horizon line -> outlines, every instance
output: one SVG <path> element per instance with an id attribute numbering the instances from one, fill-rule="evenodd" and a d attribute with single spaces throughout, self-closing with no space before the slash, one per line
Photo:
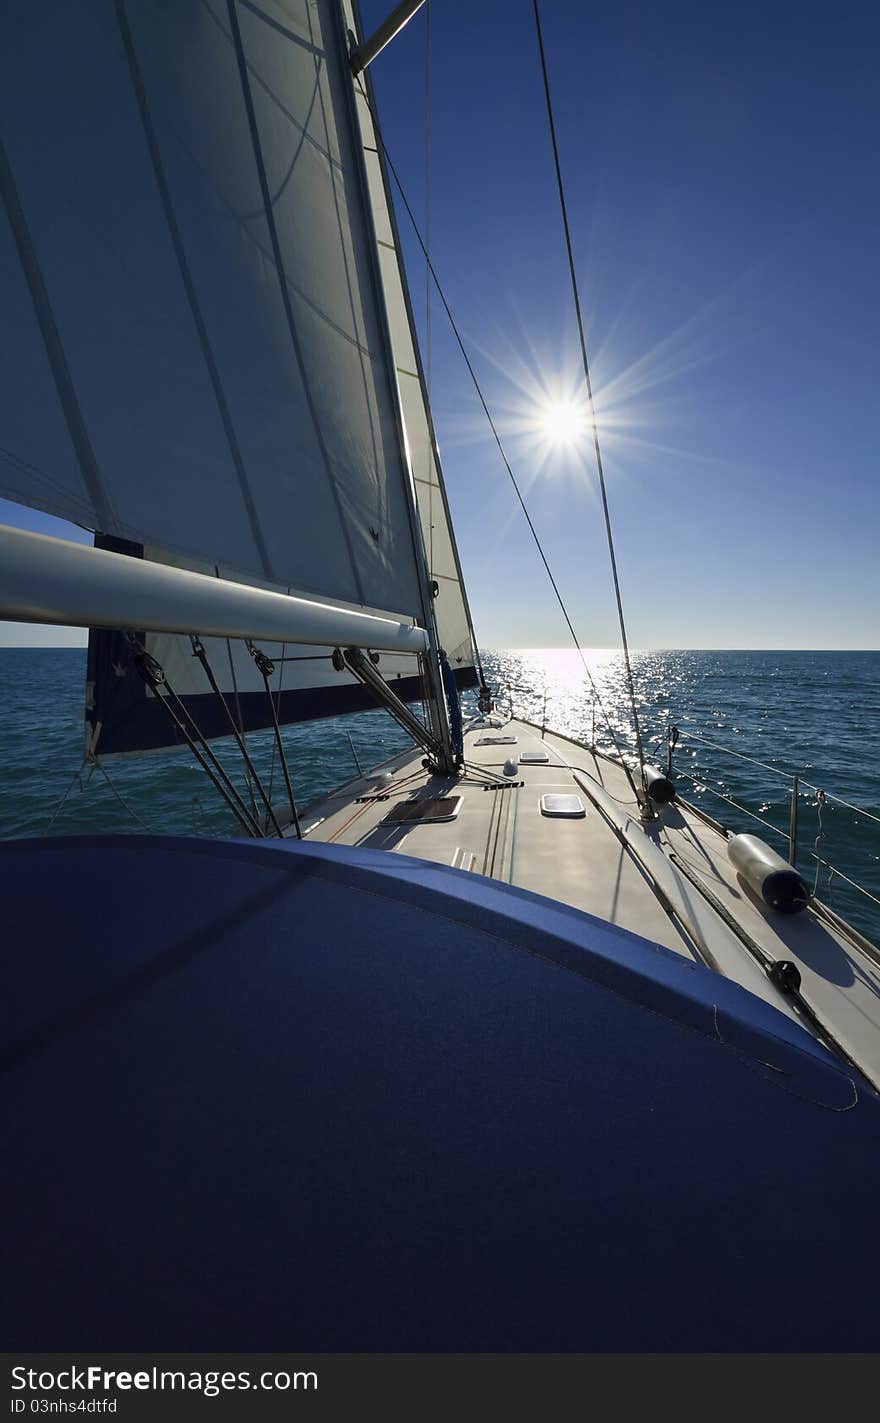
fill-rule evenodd
<path id="1" fill-rule="evenodd" d="M 631 648 L 630 653 L 683 652 L 777 652 L 860 653 L 880 653 L 880 647 L 839 647 L 835 648 L 808 646 L 729 646 L 683 645 L 675 646 L 668 644 L 644 647 Z M 543 652 L 566 653 L 577 655 L 593 652 L 623 654 L 619 646 L 595 646 L 580 648 L 554 645 L 504 646 L 494 647 L 483 646 L 478 650 L 484 654 Z M 0 651 L 87 651 L 87 643 L 32 644 L 0 643 Z"/>

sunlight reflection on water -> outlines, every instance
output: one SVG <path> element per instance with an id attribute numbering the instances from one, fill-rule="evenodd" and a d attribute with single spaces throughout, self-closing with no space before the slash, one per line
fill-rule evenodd
<path id="1" fill-rule="evenodd" d="M 787 832 L 792 772 L 880 816 L 880 757 L 873 709 L 880 700 L 880 653 L 653 651 L 632 654 L 639 713 L 648 757 L 665 764 L 667 726 L 674 723 L 682 733 L 673 764 L 682 794 L 736 830 L 757 829 L 720 797 L 732 798 Z M 81 759 L 85 654 L 83 649 L 0 649 L 0 737 L 4 753 L 0 778 L 0 836 L 43 834 Z M 600 699 L 595 702 L 579 653 L 568 648 L 485 652 L 486 675 L 517 714 L 541 725 L 545 706 L 547 726 L 585 743 L 592 740 L 594 711 L 596 744 L 610 753 L 615 749 L 602 708 L 624 753 L 632 749 L 632 720 L 621 653 L 591 648 L 584 654 Z M 97 775 L 84 787 L 75 785 L 52 827 L 52 834 L 147 829 L 155 833 L 226 835 L 233 829 L 228 812 L 187 753 L 170 753 L 111 763 L 113 782 L 123 800 Z M 385 713 L 376 711 L 284 729 L 284 737 L 300 803 L 304 805 L 355 774 L 355 756 L 367 768 L 407 745 L 405 737 Z M 880 826 L 829 801 L 823 856 L 880 897 Z M 836 879 L 830 902 L 876 939 L 880 939 L 880 909 Z M 810 856 L 817 830 L 816 793 L 804 782 L 798 804 L 801 822 L 799 867 L 812 884 L 815 865 Z M 260 774 L 268 779 L 272 762 L 272 733 L 247 738 Z M 216 752 L 234 778 L 240 776 L 240 759 L 234 746 L 219 741 Z M 738 751 L 768 764 L 765 770 L 715 748 Z M 783 840 L 768 830 L 765 837 L 785 854 Z M 823 870 L 818 891 L 828 900 L 827 871 Z M 275 797 L 281 798 L 280 773 L 275 764 Z M 475 693 L 466 694 L 465 710 L 475 710 Z"/>
<path id="2" fill-rule="evenodd" d="M 880 655 L 873 653 L 646 651 L 631 654 L 638 712 L 647 758 L 666 768 L 668 727 L 676 725 L 681 735 L 672 766 L 681 794 L 734 830 L 759 833 L 786 856 L 793 772 L 800 776 L 798 867 L 812 885 L 816 867 L 812 854 L 818 829 L 816 785 L 880 816 L 877 731 L 868 709 L 877 703 Z M 486 654 L 486 676 L 497 682 L 517 715 L 581 741 L 594 744 L 609 754 L 632 754 L 635 744 L 623 654 L 613 649 L 585 649 L 588 674 L 576 649 L 516 649 Z M 820 854 L 880 898 L 880 825 L 830 801 L 825 812 L 825 838 Z M 827 869 L 822 869 L 817 892 L 875 939 L 880 938 L 880 908 L 836 878 L 829 889 Z M 769 823 L 765 831 L 727 802 L 732 799 Z M 732 751 L 765 763 L 763 767 L 731 755 Z"/>

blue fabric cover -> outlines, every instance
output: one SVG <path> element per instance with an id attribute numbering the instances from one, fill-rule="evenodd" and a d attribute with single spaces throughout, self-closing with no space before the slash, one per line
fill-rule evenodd
<path id="1" fill-rule="evenodd" d="M 8 1349 L 199 1350 L 867 1350 L 880 1344 L 875 1297 L 880 1159 L 880 1102 L 869 1088 L 780 1013 L 729 982 L 643 939 L 525 892 L 402 856 L 332 846 L 136 837 L 90 837 L 0 844 L 0 886 L 4 913 L 2 1130 L 5 1145 L 0 1207 L 6 1228 L 2 1331 Z"/>

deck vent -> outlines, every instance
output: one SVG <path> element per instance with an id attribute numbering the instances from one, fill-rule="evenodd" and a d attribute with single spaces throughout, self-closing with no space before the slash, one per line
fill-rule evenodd
<path id="1" fill-rule="evenodd" d="M 572 794 L 547 793 L 540 798 L 540 808 L 542 815 L 554 818 L 582 818 L 586 817 L 586 811 L 579 796 Z"/>
<path id="2" fill-rule="evenodd" d="M 459 796 L 446 797 L 398 802 L 392 806 L 383 818 L 382 824 L 417 823 L 435 823 L 452 821 L 458 816 L 463 798 Z"/>

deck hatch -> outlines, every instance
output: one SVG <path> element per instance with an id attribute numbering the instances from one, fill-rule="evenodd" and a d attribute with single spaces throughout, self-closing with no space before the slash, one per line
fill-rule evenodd
<path id="1" fill-rule="evenodd" d="M 438 797 L 399 802 L 392 806 L 383 818 L 382 824 L 413 823 L 431 823 L 446 822 L 456 819 L 464 799 L 460 796 Z"/>
<path id="2" fill-rule="evenodd" d="M 489 735 L 478 738 L 475 742 L 475 746 L 488 745 L 505 745 L 516 744 L 518 737 L 511 735 L 503 735 L 497 736 Z"/>
<path id="3" fill-rule="evenodd" d="M 571 794 L 546 793 L 540 798 L 540 807 L 542 815 L 554 818 L 584 818 L 587 814 L 580 796 Z"/>
<path id="4" fill-rule="evenodd" d="M 546 750 L 540 750 L 523 751 L 520 755 L 519 759 L 521 764 L 526 764 L 533 763 L 537 764 L 542 763 L 548 763 L 550 759 L 549 754 Z"/>

